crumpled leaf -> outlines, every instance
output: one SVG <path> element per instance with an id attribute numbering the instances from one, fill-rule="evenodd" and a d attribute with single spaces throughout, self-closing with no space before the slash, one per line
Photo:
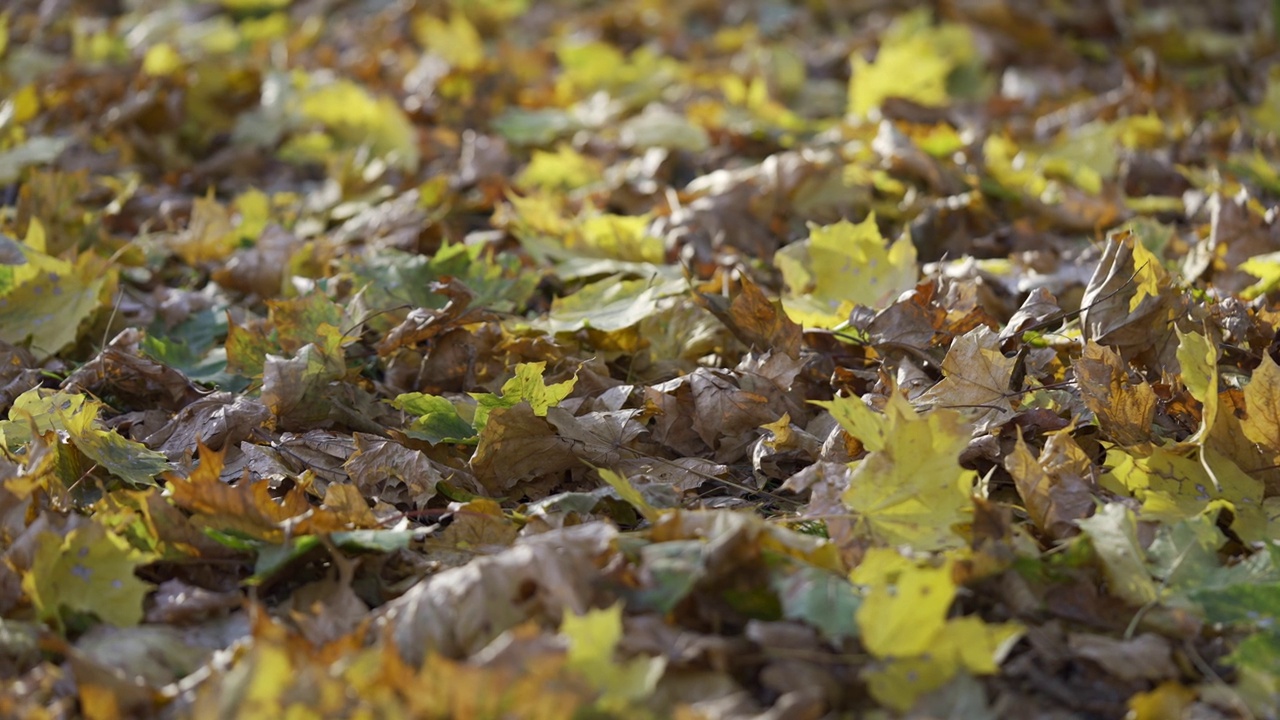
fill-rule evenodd
<path id="1" fill-rule="evenodd" d="M 740 292 L 727 302 L 721 296 L 698 292 L 694 295 L 699 304 L 711 312 L 735 334 L 748 348 L 777 350 L 793 358 L 799 356 L 802 339 L 800 326 L 772 304 L 757 285 L 744 275 L 740 284 Z"/>
<path id="2" fill-rule="evenodd" d="M 1108 236 L 1103 256 L 1089 281 L 1081 302 L 1081 327 L 1086 340 L 1111 347 L 1127 360 L 1139 355 L 1159 357 L 1171 351 L 1174 338 L 1172 323 L 1178 301 L 1173 294 L 1169 277 L 1157 258 L 1140 243 L 1134 232 L 1124 231 Z"/>
<path id="3" fill-rule="evenodd" d="M 300 489 L 295 487 L 278 500 L 273 497 L 269 481 L 243 481 L 234 486 L 222 482 L 220 475 L 223 464 L 223 454 L 201 447 L 201 464 L 186 479 L 170 473 L 166 479 L 175 505 L 195 514 L 195 520 L 205 527 L 224 533 L 231 533 L 272 543 L 283 543 L 288 537 L 348 529 L 346 521 L 334 513 L 312 506 Z"/>
<path id="4" fill-rule="evenodd" d="M 1118 353 L 1109 347 L 1087 342 L 1081 357 L 1074 366 L 1083 398 L 1109 439 L 1123 446 L 1131 446 L 1151 442 L 1153 422 L 1158 400 L 1149 383 L 1131 381 Z"/>
<path id="5" fill-rule="evenodd" d="M 1036 526 L 1052 538 L 1059 539 L 1075 534 L 1077 528 L 1076 521 L 1087 516 L 1095 507 L 1092 484 L 1086 479 L 1091 467 L 1091 460 L 1063 431 L 1052 435 L 1038 458 L 1029 450 L 1020 433 L 1014 448 L 1005 459 L 1005 467 L 1012 477 L 1029 515 Z"/>
<path id="6" fill-rule="evenodd" d="M 429 655 L 464 657 L 474 654 L 507 629 L 534 618 L 555 623 L 564 612 L 582 614 L 592 605 L 592 584 L 602 560 L 609 554 L 617 531 L 605 524 L 593 523 L 553 531 L 521 540 L 516 546 L 492 556 L 477 558 L 467 565 L 431 576 L 380 609 L 379 616 L 406 661 L 417 666 Z"/>

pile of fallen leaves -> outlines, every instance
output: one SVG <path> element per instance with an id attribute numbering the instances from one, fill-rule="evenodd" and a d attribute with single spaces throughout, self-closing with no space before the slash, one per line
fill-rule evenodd
<path id="1" fill-rule="evenodd" d="M 747 0 L 13 0 L 0 15 L 0 717 L 37 718 L 235 717 L 592 718 L 1274 718 L 1280 701 L 1280 175 L 1280 45 L 1271 2 L 956 0 L 938 3 Z"/>

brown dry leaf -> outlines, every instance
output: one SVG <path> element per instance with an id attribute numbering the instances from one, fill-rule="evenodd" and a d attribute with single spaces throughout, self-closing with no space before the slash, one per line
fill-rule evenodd
<path id="1" fill-rule="evenodd" d="M 469 492 L 479 493 L 483 490 L 464 472 L 443 466 L 429 458 L 424 452 L 412 449 L 393 441 L 357 433 L 354 437 L 355 451 L 344 463 L 343 468 L 365 496 L 393 504 L 407 503 L 414 508 L 423 508 L 436 493 L 438 483 L 445 480 Z"/>
<path id="2" fill-rule="evenodd" d="M 1153 367 L 1167 367 L 1177 346 L 1172 322 L 1182 301 L 1172 287 L 1168 274 L 1151 252 L 1145 249 L 1133 232 L 1123 231 L 1109 236 L 1101 259 L 1087 286 L 1081 302 L 1081 327 L 1086 340 L 1114 348 L 1126 362 L 1140 357 Z"/>
<path id="3" fill-rule="evenodd" d="M 492 556 L 476 558 L 465 566 L 448 570 L 420 582 L 403 595 L 379 609 L 378 617 L 406 661 L 417 666 L 430 654 L 459 659 L 475 654 L 508 629 L 534 619 L 547 624 L 558 622 L 563 612 L 583 613 L 594 604 L 594 587 L 618 533 L 611 525 L 592 523 L 552 531 L 520 540 L 516 546 Z"/>
<path id="4" fill-rule="evenodd" d="M 1153 633 L 1143 633 L 1131 639 L 1123 640 L 1095 634 L 1073 633 L 1068 635 L 1068 645 L 1072 653 L 1078 657 L 1097 663 L 1109 673 L 1126 681 L 1159 681 L 1177 679 L 1182 674 L 1172 659 L 1172 649 L 1169 639 Z"/>
<path id="5" fill-rule="evenodd" d="M 174 577 L 159 584 L 150 597 L 145 612 L 145 622 L 155 624 L 192 625 L 223 614 L 240 607 L 244 604 L 244 594 L 238 591 L 218 592 L 199 587 Z"/>
<path id="6" fill-rule="evenodd" d="M 740 281 L 740 291 L 727 302 L 723 296 L 694 292 L 698 303 L 713 314 L 732 331 L 734 335 L 750 349 L 778 351 L 794 358 L 799 356 L 802 340 L 802 328 L 771 302 L 750 278 L 743 276 Z"/>
<path id="7" fill-rule="evenodd" d="M 999 339 L 1002 343 L 1021 334 L 1030 328 L 1039 326 L 1061 315 L 1061 310 L 1055 297 L 1046 288 L 1040 287 L 1029 293 L 1019 310 L 1015 312 L 999 335 Z"/>
<path id="8" fill-rule="evenodd" d="M 563 440 L 569 443 L 573 453 L 579 458 L 594 466 L 617 467 L 638 457 L 631 445 L 646 429 L 640 421 L 643 411 L 636 409 L 626 409 L 614 411 L 600 411 L 574 416 L 562 407 L 548 408 L 546 418 Z"/>
<path id="9" fill-rule="evenodd" d="M 444 307 L 438 310 L 426 308 L 414 308 L 402 322 L 386 334 L 376 347 L 379 356 L 387 357 L 403 347 L 413 346 L 436 337 L 463 324 L 471 324 L 492 320 L 490 313 L 468 308 L 475 296 L 464 284 L 450 277 L 431 284 L 431 291 L 449 298 Z"/>
<path id="10" fill-rule="evenodd" d="M 348 484 L 332 483 L 326 489 L 322 506 L 325 510 L 329 511 L 353 528 L 376 528 L 382 526 L 372 512 L 368 502 L 357 487 Z"/>
<path id="11" fill-rule="evenodd" d="M 479 555 L 493 554 L 511 546 L 518 536 L 520 529 L 512 519 L 505 514 L 497 503 L 485 498 L 477 498 L 454 510 L 450 523 L 443 533 L 428 540 L 429 556 L 448 567 L 462 566 Z"/>
<path id="12" fill-rule="evenodd" d="M 144 333 L 132 327 L 120 332 L 92 361 L 83 365 L 64 380 L 60 387 L 66 392 L 87 392 L 101 396 L 110 396 L 125 404 L 125 408 L 147 408 L 158 407 L 173 411 L 179 410 L 202 397 L 205 393 L 180 372 L 168 366 L 144 356 L 139 348 Z"/>
<path id="13" fill-rule="evenodd" d="M 878 313 L 867 323 L 861 327 L 868 335 L 873 345 L 887 349 L 898 347 L 919 349 L 931 347 L 946 320 L 946 311 L 939 305 L 929 301 L 926 294 L 917 289 L 908 299 L 896 302 Z"/>
<path id="14" fill-rule="evenodd" d="M 171 459 L 176 459 L 188 453 L 194 453 L 200 443 L 219 451 L 237 445 L 271 420 L 270 410 L 257 400 L 238 394 L 218 392 L 199 399 L 183 408 L 168 424 L 145 439 L 145 444 L 162 452 Z"/>
<path id="15" fill-rule="evenodd" d="M 213 280 L 226 289 L 263 298 L 275 298 L 285 290 L 285 281 L 288 276 L 290 259 L 303 245 L 303 241 L 292 233 L 276 225 L 268 225 L 252 248 L 238 250 L 220 267 L 213 274 Z"/>
<path id="16" fill-rule="evenodd" d="M 1034 456 L 1024 441 L 1020 432 L 1015 446 L 1005 459 L 1005 468 L 1010 474 L 1030 516 L 1035 525 L 1050 538 L 1057 540 L 1078 534 L 1079 530 L 1074 521 L 1088 516 L 1094 508 L 1092 488 L 1085 475 L 1091 466 L 1089 460 L 1064 430 L 1051 435 L 1038 459 Z"/>
<path id="17" fill-rule="evenodd" d="M 1280 456 L 1259 443 L 1254 442 L 1244 430 L 1243 426 L 1247 418 L 1244 394 L 1240 389 L 1230 388 L 1219 394 L 1220 410 L 1207 438 L 1208 446 L 1225 458 L 1231 458 L 1237 466 L 1249 474 L 1264 481 L 1265 487 L 1264 498 L 1280 494 Z"/>
<path id="18" fill-rule="evenodd" d="M 480 434 L 478 447 L 469 465 L 476 479 L 491 497 L 503 496 L 519 483 L 582 466 L 573 452 L 573 441 L 560 436 L 546 418 L 537 416 L 526 401 L 513 406 L 493 410 Z"/>
<path id="19" fill-rule="evenodd" d="M 244 481 L 234 486 L 221 482 L 220 477 L 224 454 L 200 447 L 201 464 L 186 479 L 170 473 L 166 477 L 175 504 L 195 514 L 198 521 L 207 527 L 221 531 L 241 532 L 248 536 L 272 542 L 282 542 L 287 535 L 296 535 L 350 529 L 342 518 L 328 511 L 312 506 L 301 489 L 295 486 L 277 500 L 272 495 L 269 483 L 265 481 Z"/>
<path id="20" fill-rule="evenodd" d="M 1073 365 L 1081 395 L 1089 409 L 1093 411 L 1108 438 L 1123 446 L 1134 446 L 1152 442 L 1152 429 L 1158 400 L 1152 387 L 1146 382 L 1132 383 L 1119 353 L 1108 347 L 1089 341 L 1085 345 L 1081 358 Z"/>
<path id="21" fill-rule="evenodd" d="M 272 411 L 280 428 L 291 430 L 307 430 L 327 424 L 333 414 L 334 404 L 329 391 L 329 384 L 345 375 L 346 367 L 340 353 L 329 352 L 334 348 L 322 349 L 315 345 L 308 345 L 301 350 L 295 358 L 288 359 L 267 355 L 263 372 L 262 401 Z"/>
<path id="22" fill-rule="evenodd" d="M 944 379 L 916 399 L 916 403 L 976 411 L 974 421 L 979 429 L 1004 422 L 1014 415 L 1014 401 L 1020 396 L 1020 388 L 1010 388 L 1014 371 L 1019 362 L 1017 357 L 1006 358 L 1001 351 L 999 337 L 985 325 L 954 339 L 942 364 Z"/>
<path id="23" fill-rule="evenodd" d="M 769 407 L 768 399 L 762 395 L 741 389 L 731 374 L 706 368 L 700 368 L 686 378 L 691 387 L 695 410 L 693 420 L 694 428 L 707 446 L 721 451 L 738 449 L 732 443 L 745 433 L 754 434 L 759 426 L 775 420 L 778 413 Z M 719 453 L 716 460 L 724 462 L 732 458 L 721 457 Z"/>
<path id="24" fill-rule="evenodd" d="M 646 410 L 653 418 L 649 433 L 655 442 L 682 456 L 699 456 L 708 451 L 708 447 L 695 428 L 692 419 L 695 409 L 689 385 L 681 379 L 644 388 Z"/>

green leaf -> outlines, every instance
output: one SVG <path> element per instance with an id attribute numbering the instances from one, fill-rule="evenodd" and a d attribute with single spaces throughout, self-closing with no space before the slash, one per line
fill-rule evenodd
<path id="1" fill-rule="evenodd" d="M 610 332 L 633 327 L 658 310 L 660 299 L 684 293 L 686 286 L 683 280 L 669 280 L 645 279 L 628 280 L 616 275 L 585 286 L 573 294 L 554 301 L 547 319 L 550 330 L 555 333 L 573 332 L 586 328 Z"/>
<path id="2" fill-rule="evenodd" d="M 478 433 L 471 423 L 461 417 L 456 406 L 444 397 L 420 393 L 408 393 L 397 396 L 391 403 L 394 407 L 417 417 L 405 432 L 410 437 L 427 441 L 432 444 L 447 443 L 467 443 L 474 444 L 478 439 Z"/>
<path id="3" fill-rule="evenodd" d="M 1108 503 L 1098 510 L 1093 517 L 1076 522 L 1092 544 L 1110 584 L 1112 593 L 1136 607 L 1157 600 L 1158 588 L 1146 569 L 1146 556 L 1138 541 L 1136 521 L 1131 511 L 1121 503 Z"/>
<path id="4" fill-rule="evenodd" d="M 807 623 L 818 630 L 822 635 L 833 643 L 837 644 L 848 638 L 857 637 L 860 631 L 855 617 L 862 602 L 848 579 L 825 569 L 804 565 L 793 570 L 775 572 L 771 579 L 771 584 L 780 601 L 784 618 Z"/>

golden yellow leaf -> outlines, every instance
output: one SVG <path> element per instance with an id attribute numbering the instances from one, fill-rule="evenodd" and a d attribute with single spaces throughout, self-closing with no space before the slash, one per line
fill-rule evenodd
<path id="1" fill-rule="evenodd" d="M 873 584 L 857 611 L 856 618 L 864 646 L 876 658 L 907 657 L 919 655 L 929 649 L 946 623 L 946 614 L 956 594 L 956 587 L 952 579 L 952 563 L 948 561 L 939 567 L 921 567 L 914 565 L 903 568 L 890 554 L 878 553 L 866 557 L 863 563 L 887 563 L 896 574 L 895 580 Z M 861 575 L 888 575 L 886 571 L 868 567 Z"/>
<path id="2" fill-rule="evenodd" d="M 860 223 L 854 224 L 844 220 L 825 227 L 810 223 L 809 239 L 783 247 L 774 257 L 788 289 L 783 298 L 784 307 L 793 319 L 804 324 L 832 327 L 847 321 L 848 308 L 859 304 L 874 308 L 882 307 L 901 293 L 914 287 L 918 277 L 915 246 L 905 234 L 891 244 L 882 238 L 873 213 Z"/>
<path id="3" fill-rule="evenodd" d="M 483 41 L 478 32 L 464 14 L 455 10 L 448 21 L 426 14 L 415 17 L 412 24 L 413 36 L 425 50 L 442 58 L 454 69 L 466 72 L 474 71 L 481 66 L 485 58 L 485 50 Z"/>
<path id="4" fill-rule="evenodd" d="M 905 398 L 895 393 L 886 406 L 887 429 L 885 447 L 854 463 L 848 490 L 841 496 L 845 505 L 857 515 L 858 526 L 871 538 L 889 544 L 906 543 L 924 551 L 957 546 L 964 541 L 955 528 L 969 520 L 972 514 L 971 495 L 975 474 L 960 467 L 958 457 L 971 438 L 969 427 L 954 410 L 935 410 L 920 417 Z"/>

